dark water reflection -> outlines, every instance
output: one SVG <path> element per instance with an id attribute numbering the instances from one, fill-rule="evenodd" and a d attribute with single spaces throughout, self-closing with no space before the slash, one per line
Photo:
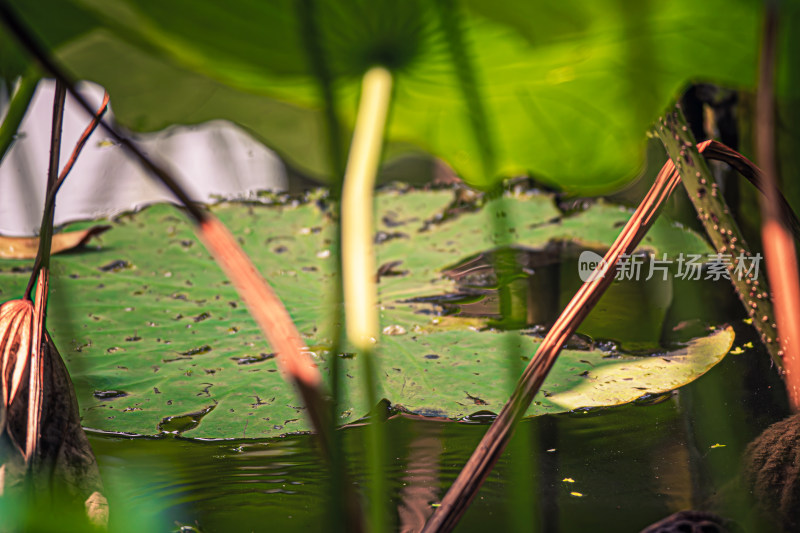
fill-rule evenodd
<path id="1" fill-rule="evenodd" d="M 432 294 L 407 301 L 432 305 L 437 313 L 448 315 L 487 318 L 492 327 L 544 334 L 555 321 L 583 283 L 579 273 L 581 268 L 579 258 L 587 249 L 570 242 L 552 242 L 542 249 L 504 248 L 473 255 L 443 269 L 442 275 L 456 281 L 456 291 L 443 294 Z M 652 353 L 669 345 L 707 334 L 707 326 L 731 322 L 746 316 L 728 280 L 712 281 L 704 269 L 698 281 L 678 275 L 676 263 L 670 262 L 667 272 L 650 274 L 651 256 L 644 253 L 636 255 L 637 270 L 614 281 L 576 331 L 591 343 L 609 341 L 628 353 Z M 504 315 L 500 309 L 499 281 L 495 270 L 498 263 L 505 264 L 510 304 Z"/>

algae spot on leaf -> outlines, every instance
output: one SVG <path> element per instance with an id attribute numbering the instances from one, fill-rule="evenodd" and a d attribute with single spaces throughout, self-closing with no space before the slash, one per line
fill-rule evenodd
<path id="1" fill-rule="evenodd" d="M 119 272 L 123 270 L 133 268 L 130 262 L 126 260 L 115 260 L 97 268 L 103 272 Z"/>
<path id="2" fill-rule="evenodd" d="M 466 398 L 470 400 L 475 404 L 473 405 L 482 405 L 480 406 L 488 405 L 488 402 L 476 396 L 474 396 L 470 394 L 466 391 L 463 392 L 466 394 Z"/>
<path id="3" fill-rule="evenodd" d="M 207 319 L 211 317 L 211 314 L 207 312 L 204 312 L 192 318 L 194 322 L 200 322 Z"/>
<path id="4" fill-rule="evenodd" d="M 206 344 L 195 348 L 193 348 L 184 352 L 180 352 L 181 355 L 187 356 L 191 356 L 203 354 L 213 351 L 210 345 Z"/>

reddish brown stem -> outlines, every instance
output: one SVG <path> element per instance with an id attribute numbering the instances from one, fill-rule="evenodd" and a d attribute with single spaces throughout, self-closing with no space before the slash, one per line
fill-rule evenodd
<path id="1" fill-rule="evenodd" d="M 105 91 L 101 105 L 97 110 L 88 126 L 87 126 L 76 144 L 70 157 L 63 168 L 53 189 L 49 192 L 50 196 L 55 196 L 69 174 L 78 158 L 88 139 L 100 123 L 103 116 L 106 113 L 109 102 L 109 95 Z"/>
<path id="2" fill-rule="evenodd" d="M 26 462 L 30 462 L 37 447 L 41 432 L 41 412 L 43 393 L 43 345 L 45 337 L 45 317 L 47 298 L 49 286 L 49 268 L 42 268 L 39 274 L 37 283 L 33 319 L 33 329 L 31 337 L 28 402 L 28 410 L 25 455 Z"/>
<path id="3" fill-rule="evenodd" d="M 773 289 L 772 293 L 781 352 L 785 373 L 785 382 L 792 411 L 800 411 L 800 282 L 795 245 L 788 227 L 784 225 L 778 190 L 778 173 L 775 160 L 774 87 L 777 27 L 777 7 L 774 2 L 767 2 L 760 63 L 759 80 L 756 102 L 756 146 L 757 158 L 763 171 L 765 190 L 760 203 L 762 218 L 762 239 L 766 261 L 767 274 Z"/>

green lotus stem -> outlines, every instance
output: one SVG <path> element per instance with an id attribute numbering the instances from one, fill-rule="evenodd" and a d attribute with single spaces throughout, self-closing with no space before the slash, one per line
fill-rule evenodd
<path id="1" fill-rule="evenodd" d="M 362 81 L 362 91 L 354 133 L 346 168 L 342 196 L 342 264 L 347 338 L 359 350 L 369 349 L 377 341 L 378 333 L 376 270 L 373 243 L 373 192 L 381 151 L 392 86 L 392 77 L 389 71 L 380 67 L 374 67 L 365 74 Z"/>
<path id="2" fill-rule="evenodd" d="M 389 71 L 380 67 L 374 67 L 365 74 L 362 81 L 362 91 L 353 138 L 346 168 L 341 201 L 341 230 L 342 270 L 347 338 L 361 353 L 368 402 L 373 408 L 378 404 L 374 381 L 377 377 L 373 360 L 375 344 L 378 337 L 376 270 L 373 246 L 373 193 L 381 152 L 384 131 L 391 97 L 392 77 Z M 384 471 L 383 451 L 385 442 L 380 417 L 376 416 L 370 423 L 367 436 L 368 469 L 370 473 L 370 503 L 369 516 L 370 530 L 374 533 L 386 531 L 387 517 L 384 505 L 386 491 L 382 475 Z"/>
<path id="3" fill-rule="evenodd" d="M 34 93 L 40 77 L 38 71 L 32 67 L 21 77 L 18 85 L 11 99 L 5 116 L 0 124 L 0 161 L 2 161 L 13 143 L 17 135 L 18 129 L 27 110 Z"/>
<path id="4" fill-rule="evenodd" d="M 656 133 L 664 145 L 669 156 L 680 172 L 682 182 L 717 253 L 731 255 L 733 263 L 740 254 L 749 260 L 753 260 L 746 242 L 733 218 L 703 157 L 699 154 L 693 137 L 680 108 L 676 107 L 671 113 L 667 113 L 657 124 Z M 770 292 L 765 279 L 753 279 L 752 273 L 742 276 L 734 275 L 733 264 L 728 266 L 730 280 L 779 372 L 783 375 L 783 363 L 775 323 L 775 317 L 770 297 Z"/>

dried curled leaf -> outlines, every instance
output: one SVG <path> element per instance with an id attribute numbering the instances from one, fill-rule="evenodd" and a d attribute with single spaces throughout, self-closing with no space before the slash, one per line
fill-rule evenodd
<path id="1" fill-rule="evenodd" d="M 0 380 L 2 384 L 2 412 L 6 412 L 6 407 L 12 403 L 19 389 L 23 374 L 31 353 L 31 341 L 33 325 L 34 305 L 30 300 L 13 300 L 0 305 Z M 5 416 L 0 415 L 0 421 L 4 420 Z M 4 424 L 0 423 L 0 429 L 4 428 Z"/>
<path id="2" fill-rule="evenodd" d="M 36 257 L 39 244 L 39 237 L 16 237 L 0 236 L 0 258 L 7 259 L 33 259 Z M 53 235 L 51 253 L 55 254 L 74 249 L 87 243 L 91 238 L 100 235 L 112 227 L 108 225 L 98 225 L 85 230 L 66 232 Z"/>
<path id="3" fill-rule="evenodd" d="M 5 421 L 0 428 L 0 494 L 25 494 L 27 483 L 32 482 L 34 493 L 39 494 L 57 493 L 58 497 L 84 509 L 88 520 L 95 525 L 104 525 L 107 521 L 108 511 L 98 467 L 90 445 L 80 423 L 80 417 L 73 386 L 61 357 L 47 332 L 43 332 L 41 351 L 42 377 L 40 384 L 41 392 L 41 417 L 37 444 L 29 461 L 25 460 L 25 441 L 29 425 L 28 421 L 29 381 L 23 377 L 17 398 L 5 411 Z"/>

